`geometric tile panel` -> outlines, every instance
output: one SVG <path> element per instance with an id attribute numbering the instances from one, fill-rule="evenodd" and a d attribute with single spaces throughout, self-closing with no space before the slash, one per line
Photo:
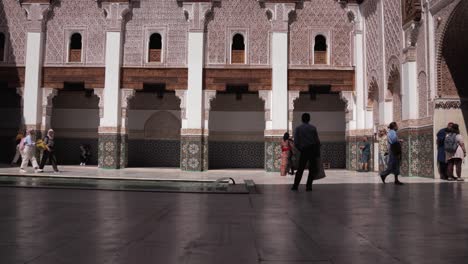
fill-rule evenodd
<path id="1" fill-rule="evenodd" d="M 264 168 L 264 154 L 265 142 L 241 142 L 209 141 L 209 169 L 239 168 Z"/>
<path id="2" fill-rule="evenodd" d="M 121 136 L 117 134 L 99 134 L 99 148 L 98 165 L 100 168 L 113 169 L 119 169 L 121 164 L 120 162 L 121 142 Z"/>
<path id="3" fill-rule="evenodd" d="M 321 146 L 321 154 L 322 162 L 325 163 L 330 163 L 330 167 L 334 169 L 342 169 L 346 168 L 346 143 L 344 142 L 323 142 Z"/>
<path id="4" fill-rule="evenodd" d="M 181 136 L 180 161 L 180 166 L 181 170 L 186 171 L 206 171 L 208 168 L 208 142 L 207 137 L 199 135 L 194 136 Z"/>
<path id="5" fill-rule="evenodd" d="M 132 139 L 128 141 L 128 167 L 180 167 L 180 141 L 166 140 L 148 140 Z"/>

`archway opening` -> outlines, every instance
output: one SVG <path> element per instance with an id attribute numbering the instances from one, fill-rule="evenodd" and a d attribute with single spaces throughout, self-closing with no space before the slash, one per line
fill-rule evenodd
<path id="1" fill-rule="evenodd" d="M 400 74 L 398 70 L 394 67 L 395 68 L 391 70 L 390 75 L 388 81 L 388 85 L 387 90 L 388 88 L 388 94 L 387 96 L 388 100 L 392 102 L 392 121 L 399 122 L 401 122 L 403 118 L 402 115 L 402 104 L 401 85 Z"/>
<path id="2" fill-rule="evenodd" d="M 60 89 L 57 94 L 52 100 L 51 128 L 55 130 L 55 150 L 57 154 L 57 160 L 59 165 L 76 165 L 80 164 L 81 145 L 89 147 L 91 154 L 88 165 L 97 165 L 98 157 L 98 138 L 99 116 L 99 99 L 94 93 L 93 89 L 86 89 L 84 83 L 65 83 L 63 89 Z"/>
<path id="3" fill-rule="evenodd" d="M 0 82 L 0 97 L 2 99 L 0 103 L 0 143 L 3 147 L 1 148 L 0 155 L 0 163 L 10 163 L 15 155 L 17 142 L 15 138 L 17 134 L 22 128 L 22 109 L 21 102 L 22 98 L 16 92 L 15 88 L 9 88 L 7 84 Z"/>
<path id="4" fill-rule="evenodd" d="M 258 92 L 250 92 L 247 86 L 227 86 L 226 91 L 217 93 L 215 98 L 211 103 L 211 110 L 209 116 L 209 169 L 240 168 L 264 168 L 264 134 L 265 124 L 264 103 L 259 97 Z"/>
<path id="5" fill-rule="evenodd" d="M 327 41 L 324 35 L 318 35 L 315 37 L 314 52 L 314 64 L 327 64 Z"/>
<path id="6" fill-rule="evenodd" d="M 322 145 L 321 152 L 322 162 L 330 168 L 335 169 L 342 169 L 346 168 L 346 140 L 345 135 L 346 131 L 345 104 L 340 98 L 339 93 L 331 92 L 331 86 L 315 86 L 313 85 L 309 87 L 309 91 L 301 92 L 299 98 L 295 100 L 294 104 L 293 121 L 293 130 L 301 124 L 301 117 L 303 113 L 308 113 L 312 116 L 310 123 L 317 127 Z"/>
<path id="7" fill-rule="evenodd" d="M 176 96 L 174 91 L 167 91 L 164 84 L 145 84 L 143 90 L 137 91 L 132 99 L 129 100 L 128 121 L 128 167 L 180 167 L 180 138 L 181 120 L 180 99 Z"/>

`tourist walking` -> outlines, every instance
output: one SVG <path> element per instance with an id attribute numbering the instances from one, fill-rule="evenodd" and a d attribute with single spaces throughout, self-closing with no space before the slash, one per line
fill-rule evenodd
<path id="1" fill-rule="evenodd" d="M 439 130 L 436 136 L 437 150 L 437 158 L 439 174 L 440 174 L 440 178 L 446 180 L 448 179 L 447 170 L 448 167 L 446 159 L 445 150 L 444 144 L 447 133 L 451 128 L 453 124 L 451 121 L 450 123 L 448 123 L 447 127 Z"/>
<path id="2" fill-rule="evenodd" d="M 398 177 L 400 173 L 401 149 L 401 144 L 402 140 L 398 139 L 397 130 L 398 130 L 398 126 L 396 122 L 392 122 L 389 126 L 389 130 L 387 134 L 388 139 L 389 159 L 387 169 L 380 173 L 381 180 L 385 184 L 386 177 L 390 174 L 395 174 L 395 185 L 403 185 L 403 183 L 399 181 Z"/>
<path id="3" fill-rule="evenodd" d="M 367 137 L 364 136 L 362 139 L 362 144 L 360 147 L 362 153 L 361 154 L 361 169 L 360 171 L 364 172 L 368 172 L 368 166 L 370 158 L 370 144 L 368 141 Z"/>
<path id="4" fill-rule="evenodd" d="M 297 170 L 292 190 L 298 190 L 299 185 L 302 178 L 303 173 L 307 163 L 309 163 L 309 173 L 306 185 L 306 191 L 312 191 L 312 186 L 313 180 L 315 176 L 319 171 L 320 167 L 318 166 L 320 155 L 320 142 L 317 130 L 315 126 L 309 124 L 310 120 L 310 116 L 307 112 L 302 115 L 302 124 L 296 128 L 294 135 L 295 146 L 300 152 L 299 166 Z"/>
<path id="5" fill-rule="evenodd" d="M 24 137 L 24 135 L 22 131 L 20 130 L 16 136 L 15 139 L 15 147 L 16 151 L 13 159 L 11 162 L 11 166 L 16 166 L 21 156 L 20 145 L 21 142 Z"/>
<path id="6" fill-rule="evenodd" d="M 285 176 L 292 170 L 293 172 L 293 166 L 291 158 L 293 154 L 294 143 L 293 142 L 290 138 L 290 134 L 286 132 L 283 137 L 283 139 L 281 143 L 281 161 L 280 174 L 281 176 Z"/>
<path id="7" fill-rule="evenodd" d="M 449 127 L 445 140 L 444 145 L 445 153 L 447 164 L 447 172 L 448 180 L 451 181 L 455 180 L 454 173 L 454 168 L 455 166 L 457 176 L 456 181 L 463 181 L 463 178 L 461 177 L 462 163 L 463 160 L 466 156 L 466 151 L 462 136 L 460 134 L 459 125 L 454 123 L 450 129 Z"/>
<path id="8" fill-rule="evenodd" d="M 54 172 L 59 172 L 57 165 L 57 161 L 55 152 L 54 147 L 55 149 L 55 140 L 54 136 L 55 134 L 53 130 L 49 129 L 46 136 L 45 136 L 43 140 L 45 148 L 44 149 L 41 162 L 40 165 L 40 169 L 42 170 L 46 164 L 47 160 L 49 160 L 49 161 L 52 166 L 54 170 Z"/>
<path id="9" fill-rule="evenodd" d="M 389 156 L 388 149 L 388 142 L 387 133 L 386 129 L 382 129 L 380 130 L 379 131 L 378 137 L 379 159 L 379 172 L 380 172 L 384 171 L 387 167 L 388 161 L 388 154 Z"/>
<path id="10" fill-rule="evenodd" d="M 42 170 L 40 169 L 35 156 L 35 143 L 33 140 L 34 134 L 35 136 L 35 131 L 33 130 L 29 130 L 26 137 L 25 138 L 20 146 L 20 150 L 22 153 L 22 162 L 20 167 L 20 171 L 21 173 L 25 173 L 26 172 L 25 168 L 29 165 L 29 161 L 31 161 L 32 165 L 35 170 L 35 172 L 42 172 Z"/>

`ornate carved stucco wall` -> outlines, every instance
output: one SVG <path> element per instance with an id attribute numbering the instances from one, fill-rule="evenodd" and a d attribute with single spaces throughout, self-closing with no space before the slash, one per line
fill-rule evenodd
<path id="1" fill-rule="evenodd" d="M 159 64 L 158 67 L 165 66 L 178 66 L 182 67 L 186 65 L 187 47 L 187 35 L 188 25 L 182 8 L 178 6 L 177 1 L 171 0 L 142 0 L 137 4 L 133 4 L 133 8 L 126 26 L 124 49 L 124 66 L 143 66 L 147 60 L 146 57 L 147 43 L 149 40 L 150 34 L 156 32 L 162 34 L 163 54 L 163 65 Z"/>
<path id="2" fill-rule="evenodd" d="M 103 11 L 98 5 L 95 0 L 81 0 L 65 1 L 54 1 L 51 8 L 51 12 L 48 12 L 45 47 L 45 65 L 62 65 L 67 63 L 67 57 L 69 42 L 71 35 L 76 32 L 82 34 L 82 64 L 90 66 L 103 66 L 105 55 L 105 17 Z"/>
<path id="3" fill-rule="evenodd" d="M 312 63 L 312 56 L 314 37 L 318 34 L 323 34 L 328 37 L 327 40 L 328 48 L 331 53 L 330 64 L 334 66 L 352 66 L 352 37 L 353 25 L 349 20 L 345 10 L 334 0 L 317 0 L 315 1 L 305 1 L 302 7 L 296 9 L 296 14 L 293 21 L 290 26 L 290 46 L 289 50 L 290 56 L 290 66 L 310 66 Z"/>
<path id="4" fill-rule="evenodd" d="M 4 32 L 7 39 L 7 49 L 6 60 L 8 64 L 18 65 L 22 66 L 25 62 L 26 31 L 27 22 L 25 13 L 24 12 L 17 0 L 2 0 L 0 14 L 0 31 Z"/>
<path id="5" fill-rule="evenodd" d="M 383 55 L 382 36 L 381 10 L 382 6 L 379 0 L 368 0 L 363 3 L 362 7 L 363 15 L 365 19 L 365 25 L 366 31 L 365 35 L 366 49 L 366 58 L 367 86 L 368 87 L 373 79 L 380 89 L 378 93 L 380 97 L 379 101 L 383 100 L 386 92 L 383 90 L 386 85 L 384 85 L 383 62 L 382 53 Z"/>
<path id="6" fill-rule="evenodd" d="M 214 8 L 214 13 L 211 21 L 208 22 L 207 29 L 207 40 L 205 58 L 206 64 L 224 64 L 229 63 L 229 57 L 230 47 L 233 35 L 238 32 L 244 35 L 245 44 L 247 55 L 246 64 L 257 65 L 269 65 L 269 49 L 270 51 L 269 33 L 271 26 L 267 18 L 265 11 L 257 1 L 245 0 L 231 0 L 229 1 L 222 1 L 219 7 Z"/>

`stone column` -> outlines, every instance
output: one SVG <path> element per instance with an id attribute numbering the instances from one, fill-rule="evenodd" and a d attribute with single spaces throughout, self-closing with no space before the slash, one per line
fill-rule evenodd
<path id="1" fill-rule="evenodd" d="M 212 5 L 211 1 L 199 2 L 182 1 L 184 11 L 189 22 L 187 67 L 188 65 L 188 85 L 187 90 L 183 93 L 179 91 L 179 95 L 183 94 L 185 99 L 183 109 L 185 115 L 185 119 L 182 123 L 181 136 L 181 169 L 185 171 L 204 171 L 208 169 L 208 126 L 207 128 L 208 120 L 205 114 L 207 104 L 211 100 L 203 93 L 203 75 L 204 53 L 205 25 L 205 20 L 206 16 L 211 10 Z"/>
<path id="2" fill-rule="evenodd" d="M 416 55 L 416 48 L 413 46 L 404 49 L 404 62 L 402 66 L 402 87 L 401 91 L 402 101 L 402 120 L 417 119 L 419 118 L 419 102 L 417 70 Z"/>
<path id="3" fill-rule="evenodd" d="M 271 122 L 271 126 L 267 127 L 265 131 L 265 169 L 268 171 L 280 171 L 280 153 L 281 155 L 280 145 L 283 134 L 289 129 L 288 112 L 288 52 L 289 14 L 295 10 L 295 3 L 282 3 L 279 1 L 262 1 L 270 19 L 272 32 L 270 44 L 271 54 L 272 76 L 272 89 L 269 97 L 268 104 L 270 104 Z"/>
<path id="4" fill-rule="evenodd" d="M 128 104 L 130 99 L 134 97 L 136 91 L 133 89 L 121 89 L 121 120 L 120 135 L 121 139 L 120 152 L 120 168 L 126 168 L 128 164 L 128 108 Z"/>
<path id="5" fill-rule="evenodd" d="M 120 79 L 120 71 L 122 59 L 122 45 L 124 16 L 129 10 L 129 3 L 125 1 L 118 1 L 106 0 L 102 2 L 102 7 L 105 11 L 106 19 L 106 53 L 105 85 L 103 94 L 101 98 L 103 106 L 102 117 L 100 118 L 99 135 L 99 154 L 98 163 L 100 168 L 119 169 L 125 161 L 121 161 L 121 145 L 122 141 L 121 134 L 121 102 Z"/>
<path id="6" fill-rule="evenodd" d="M 42 115 L 41 130 L 43 135 L 48 132 L 46 131 L 51 128 L 51 122 L 52 108 L 53 104 L 52 103 L 52 99 L 58 94 L 58 90 L 57 89 L 49 88 L 43 88 L 42 91 Z"/>
<path id="7" fill-rule="evenodd" d="M 31 129 L 36 130 L 36 136 L 40 137 L 41 122 L 42 116 L 42 100 L 41 81 L 44 46 L 44 32 L 45 16 L 49 9 L 49 3 L 44 1 L 29 1 L 22 4 L 23 9 L 26 11 L 27 17 L 26 55 L 25 68 L 25 78 L 23 102 L 23 113 L 25 128 L 29 130 Z"/>
<path id="8" fill-rule="evenodd" d="M 349 3 L 348 6 L 349 9 L 352 14 L 354 26 L 353 38 L 354 46 L 354 54 L 355 80 L 355 93 L 356 97 L 355 104 L 355 117 L 356 129 L 360 130 L 361 129 L 372 128 L 372 123 L 366 125 L 366 111 L 365 107 L 366 103 L 365 86 L 365 82 L 364 75 L 365 77 L 364 59 L 365 53 L 364 46 L 363 25 L 363 21 L 360 8 L 358 4 Z"/>
<path id="9" fill-rule="evenodd" d="M 288 130 L 291 135 L 294 131 L 293 123 L 294 119 L 294 102 L 299 98 L 300 94 L 300 92 L 298 91 L 289 91 L 288 94 L 288 118 L 289 122 L 288 126 Z"/>

